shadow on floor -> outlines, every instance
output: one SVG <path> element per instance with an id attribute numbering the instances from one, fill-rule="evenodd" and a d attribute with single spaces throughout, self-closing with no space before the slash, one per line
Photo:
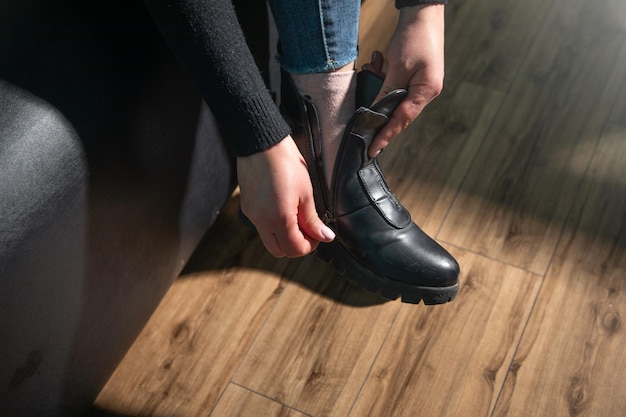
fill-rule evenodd
<path id="1" fill-rule="evenodd" d="M 349 283 L 329 265 L 312 254 L 306 257 L 297 259 L 275 258 L 266 250 L 256 232 L 244 224 L 239 217 L 239 196 L 234 196 L 229 200 L 212 227 L 199 245 L 180 276 L 181 279 L 204 272 L 234 268 L 243 268 L 261 270 L 274 273 L 285 279 L 342 304 L 360 307 L 383 304 L 389 301 L 368 293 Z"/>

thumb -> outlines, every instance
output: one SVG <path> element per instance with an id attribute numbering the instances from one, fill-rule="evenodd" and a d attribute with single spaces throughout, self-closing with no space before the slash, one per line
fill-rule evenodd
<path id="1" fill-rule="evenodd" d="M 321 221 L 317 213 L 314 202 L 312 198 L 308 198 L 301 201 L 298 213 L 298 223 L 302 233 L 310 239 L 328 243 L 335 239 L 335 233 Z"/>
<path id="2" fill-rule="evenodd" d="M 406 89 L 408 84 L 409 77 L 403 74 L 399 74 L 390 67 L 384 79 L 383 85 L 381 87 L 374 101 L 375 103 L 391 92 L 397 89 Z"/>
<path id="3" fill-rule="evenodd" d="M 416 117 L 415 113 L 419 113 L 419 109 L 415 109 L 411 97 L 407 96 L 403 102 L 395 109 L 386 125 L 377 133 L 368 150 L 368 155 L 372 158 L 378 155 L 390 142 L 397 135 L 410 124 L 412 120 Z M 374 101 L 377 102 L 391 92 L 398 89 L 406 89 L 408 82 L 405 76 L 399 75 L 390 68 L 384 80 L 384 82 Z"/>

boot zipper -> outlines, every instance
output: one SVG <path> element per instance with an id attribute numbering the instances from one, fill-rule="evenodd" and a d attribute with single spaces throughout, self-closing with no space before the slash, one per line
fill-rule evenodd
<path id="1" fill-rule="evenodd" d="M 305 117 L 308 121 L 309 129 L 306 136 L 310 134 L 309 138 L 310 142 L 310 146 L 313 156 L 313 163 L 315 164 L 316 178 L 322 196 L 322 201 L 325 211 L 322 217 L 323 222 L 327 225 L 335 220 L 330 210 L 330 204 L 332 199 L 325 174 L 324 164 L 322 156 L 323 150 L 323 144 L 320 139 L 319 122 L 317 111 L 309 96 L 302 96 L 304 104 Z"/>
<path id="2" fill-rule="evenodd" d="M 322 220 L 324 224 L 328 226 L 329 225 L 335 221 L 335 220 L 332 214 L 329 210 L 326 210 L 323 216 Z"/>

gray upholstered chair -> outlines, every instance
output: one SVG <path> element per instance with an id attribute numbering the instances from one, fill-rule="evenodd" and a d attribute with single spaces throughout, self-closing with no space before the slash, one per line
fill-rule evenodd
<path id="1" fill-rule="evenodd" d="M 140 1 L 94 2 L 64 0 L 8 0 L 0 3 L 0 416 L 72 416 L 82 414 L 90 405 L 167 290 L 235 187 L 233 159 L 224 145 L 217 126 L 185 72 L 174 59 Z"/>

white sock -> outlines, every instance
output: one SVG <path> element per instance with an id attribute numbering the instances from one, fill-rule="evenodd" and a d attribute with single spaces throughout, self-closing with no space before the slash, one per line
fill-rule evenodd
<path id="1" fill-rule="evenodd" d="M 356 71 L 350 70 L 324 73 L 304 74 L 290 74 L 300 94 L 309 96 L 316 108 L 319 116 L 323 141 L 322 146 L 322 156 L 324 163 L 326 179 L 330 186 L 334 165 L 345 127 L 355 110 L 356 80 Z"/>

